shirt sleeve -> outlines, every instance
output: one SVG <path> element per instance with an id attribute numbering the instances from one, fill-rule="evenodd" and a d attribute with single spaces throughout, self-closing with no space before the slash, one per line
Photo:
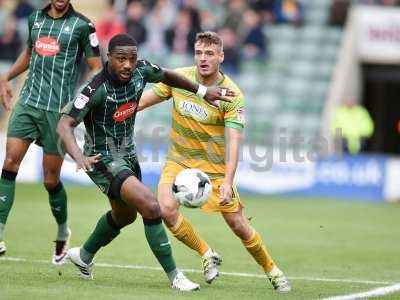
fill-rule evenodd
<path id="1" fill-rule="evenodd" d="M 158 83 L 153 85 L 152 89 L 155 94 L 161 98 L 165 100 L 166 100 L 172 97 L 172 88 L 168 85 L 165 84 L 161 82 Z"/>
<path id="2" fill-rule="evenodd" d="M 99 43 L 96 33 L 96 30 L 94 24 L 90 22 L 91 23 L 85 23 L 85 26 L 83 26 L 80 34 L 80 38 L 79 42 L 80 46 L 84 53 L 86 58 L 95 57 L 96 57 L 100 56 Z"/>
<path id="3" fill-rule="evenodd" d="M 73 118 L 80 123 L 90 111 L 92 109 L 98 105 L 101 101 L 102 97 L 102 92 L 100 87 L 93 92 L 91 92 L 90 85 L 86 84 L 77 95 L 74 100 L 70 102 L 63 108 L 62 113 L 69 116 Z"/>
<path id="4" fill-rule="evenodd" d="M 31 33 L 34 22 L 34 17 L 37 13 L 38 12 L 33 12 L 28 18 L 28 35 L 26 43 L 27 43 L 27 47 L 31 49 L 33 48 L 33 43 Z"/>
<path id="5" fill-rule="evenodd" d="M 155 64 L 153 64 L 145 60 L 139 60 L 137 66 L 138 70 L 142 76 L 143 76 L 146 82 L 157 83 L 163 80 L 164 76 L 164 73 L 161 67 Z"/>
<path id="6" fill-rule="evenodd" d="M 224 119 L 225 127 L 233 128 L 238 129 L 243 129 L 245 125 L 245 102 L 242 94 L 240 94 L 232 101 L 234 102 L 221 102 L 221 109 L 224 113 Z"/>

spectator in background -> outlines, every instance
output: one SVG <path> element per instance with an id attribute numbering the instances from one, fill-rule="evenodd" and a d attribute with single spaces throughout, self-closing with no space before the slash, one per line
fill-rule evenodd
<path id="1" fill-rule="evenodd" d="M 273 13 L 274 4 L 274 0 L 250 0 L 248 1 L 247 1 L 252 9 L 260 14 L 262 22 L 263 23 L 271 24 L 274 20 Z"/>
<path id="2" fill-rule="evenodd" d="M 119 19 L 117 14 L 113 6 L 113 2 L 112 0 L 108 2 L 108 7 L 104 15 L 99 22 L 96 23 L 96 27 L 97 35 L 101 49 L 106 49 L 111 38 L 115 35 L 126 32 L 125 26 L 123 22 Z"/>
<path id="3" fill-rule="evenodd" d="M 176 10 L 175 3 L 169 0 L 157 0 L 153 7 L 146 16 L 145 21 L 145 25 L 147 29 L 147 35 L 146 44 L 144 50 L 148 56 L 157 56 L 159 59 L 166 55 L 165 29 L 170 27 L 173 22 L 175 18 Z"/>
<path id="4" fill-rule="evenodd" d="M 303 6 L 299 1 L 295 0 L 276 0 L 274 6 L 273 15 L 274 13 L 275 22 L 279 24 L 285 23 L 289 23 L 297 25 L 301 25 L 304 19 L 304 15 Z"/>
<path id="5" fill-rule="evenodd" d="M 13 13 L 14 15 L 18 20 L 23 19 L 27 19 L 32 12 L 34 11 L 34 7 L 30 4 L 28 0 L 17 0 L 18 3 L 15 8 Z"/>
<path id="6" fill-rule="evenodd" d="M 135 39 L 139 45 L 143 44 L 146 40 L 147 36 L 147 30 L 144 23 L 145 8 L 141 1 L 137 0 L 133 0 L 128 3 L 127 10 L 127 17 L 125 25 L 127 30 L 127 33 Z"/>
<path id="7" fill-rule="evenodd" d="M 343 152 L 353 154 L 357 154 L 362 151 L 368 138 L 372 136 L 374 129 L 374 125 L 369 113 L 364 107 L 360 105 L 353 99 L 349 98 L 337 108 L 333 116 L 331 127 L 332 134 L 336 139 L 340 137 Z M 342 131 L 338 137 L 337 130 Z"/>
<path id="8" fill-rule="evenodd" d="M 229 75 L 238 75 L 240 68 L 240 52 L 239 43 L 236 35 L 232 28 L 228 27 L 224 27 L 219 30 L 218 33 L 223 42 L 224 60 L 222 64 L 222 68 L 223 72 Z"/>
<path id="9" fill-rule="evenodd" d="M 263 31 L 263 27 L 261 21 L 261 17 L 258 13 L 253 10 L 249 9 L 244 13 L 243 17 L 243 21 L 241 25 L 243 33 L 243 41 L 242 41 L 244 57 L 248 59 L 256 59 L 261 61 L 265 61 L 267 54 L 267 46 L 266 37 Z"/>
<path id="10" fill-rule="evenodd" d="M 6 18 L 3 30 L 4 31 L 0 38 L 0 60 L 5 61 L 12 63 L 17 59 L 20 52 L 21 45 L 21 41 L 17 29 L 17 21 L 15 16 L 10 15 Z"/>
<path id="11" fill-rule="evenodd" d="M 168 47 L 172 53 L 177 54 L 186 54 L 193 53 L 193 45 L 195 41 L 196 34 L 201 31 L 200 18 L 198 10 L 191 8 L 182 8 L 179 12 L 174 25 L 168 29 L 165 33 L 165 41 Z"/>
<path id="12" fill-rule="evenodd" d="M 247 8 L 247 6 L 246 1 L 242 0 L 230 0 L 228 3 L 228 13 L 225 20 L 223 24 L 223 27 L 228 27 L 232 29 L 235 33 L 238 33 L 239 29 L 239 25 L 240 25 L 242 21 L 243 13 Z"/>

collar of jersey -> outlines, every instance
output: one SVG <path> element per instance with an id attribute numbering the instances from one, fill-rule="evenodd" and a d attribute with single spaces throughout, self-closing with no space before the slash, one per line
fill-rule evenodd
<path id="1" fill-rule="evenodd" d="M 74 13 L 74 9 L 72 5 L 73 4 L 69 4 L 69 8 L 68 9 L 64 15 L 58 18 L 54 18 L 49 15 L 48 12 L 50 10 L 51 6 L 51 4 L 48 4 L 47 6 L 42 9 L 43 14 L 47 17 L 51 19 L 57 20 L 59 19 L 63 19 L 68 17 L 72 14 Z"/>
<path id="2" fill-rule="evenodd" d="M 104 65 L 103 70 L 103 74 L 108 81 L 114 86 L 119 87 L 126 85 L 129 81 L 127 82 L 122 82 L 120 81 L 116 78 L 112 74 L 108 72 L 108 63 L 107 61 Z"/>

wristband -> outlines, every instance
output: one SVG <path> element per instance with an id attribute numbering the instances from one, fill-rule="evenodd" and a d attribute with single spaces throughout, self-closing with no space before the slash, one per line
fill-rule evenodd
<path id="1" fill-rule="evenodd" d="M 200 97 L 200 98 L 204 98 L 207 92 L 207 87 L 203 85 L 199 84 L 198 91 L 197 89 L 196 95 Z"/>

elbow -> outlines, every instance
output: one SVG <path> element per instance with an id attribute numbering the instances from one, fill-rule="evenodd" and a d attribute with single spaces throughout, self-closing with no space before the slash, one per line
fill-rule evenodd
<path id="1" fill-rule="evenodd" d="M 67 127 L 68 126 L 65 118 L 61 117 L 59 123 L 58 121 L 57 130 L 56 128 L 57 133 L 60 137 L 62 139 L 65 134 Z"/>

